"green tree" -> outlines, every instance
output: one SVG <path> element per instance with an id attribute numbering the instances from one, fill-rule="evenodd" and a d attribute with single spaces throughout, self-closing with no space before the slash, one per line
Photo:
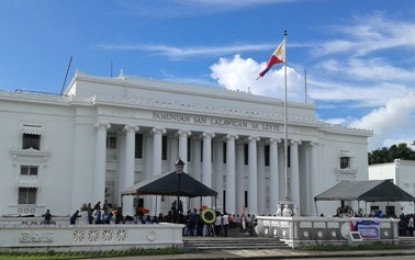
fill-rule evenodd
<path id="1" fill-rule="evenodd" d="M 415 160 L 415 152 L 409 147 L 408 147 L 406 143 L 401 143 L 397 145 L 395 145 L 395 144 L 388 148 L 384 147 L 380 148 L 368 153 L 368 159 L 369 165 L 383 163 L 392 162 L 396 159 L 409 160 Z"/>

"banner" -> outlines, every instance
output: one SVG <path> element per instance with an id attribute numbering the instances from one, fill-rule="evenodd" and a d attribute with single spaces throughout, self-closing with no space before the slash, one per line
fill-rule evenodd
<path id="1" fill-rule="evenodd" d="M 380 225 L 379 220 L 375 219 L 374 219 L 353 218 L 350 221 L 351 231 L 358 231 L 360 234 L 363 240 L 379 240 L 381 239 L 380 232 Z"/>

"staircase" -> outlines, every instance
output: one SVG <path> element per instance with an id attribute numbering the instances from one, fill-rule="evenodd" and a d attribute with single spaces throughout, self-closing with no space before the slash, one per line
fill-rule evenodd
<path id="1" fill-rule="evenodd" d="M 399 244 L 404 247 L 407 248 L 415 248 L 415 237 L 410 237 L 400 236 L 399 239 Z"/>
<path id="2" fill-rule="evenodd" d="M 279 240 L 275 238 L 251 237 L 218 237 L 211 236 L 207 237 L 183 237 L 183 247 L 185 251 L 191 251 L 214 250 L 231 250 L 254 249 L 290 249 L 290 247 Z"/>

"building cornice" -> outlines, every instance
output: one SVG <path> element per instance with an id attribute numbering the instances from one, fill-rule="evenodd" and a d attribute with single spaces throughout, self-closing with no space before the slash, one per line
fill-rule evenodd
<path id="1" fill-rule="evenodd" d="M 328 133 L 342 134 L 347 135 L 357 135 L 366 137 L 370 137 L 373 136 L 373 130 L 362 129 L 345 127 L 340 125 L 324 123 L 324 126 L 319 129 L 323 132 Z"/>
<path id="2" fill-rule="evenodd" d="M 145 109 L 155 111 L 168 111 L 172 113 L 188 113 L 212 116 L 217 116 L 235 118 L 245 118 L 250 120 L 269 121 L 280 123 L 284 122 L 283 114 L 258 112 L 234 109 L 213 107 L 209 106 L 199 106 L 182 103 L 163 102 L 158 100 L 142 99 L 135 98 L 133 99 L 129 99 L 114 97 L 104 97 L 94 97 L 92 101 L 93 105 L 100 106 L 122 107 L 126 108 Z M 296 116 L 297 115 L 292 116 L 288 115 L 288 120 L 290 125 L 295 125 L 319 128 L 324 125 L 321 121 L 317 121 L 313 118 Z"/>
<path id="3" fill-rule="evenodd" d="M 248 91 L 231 90 L 216 86 L 203 85 L 199 85 L 182 82 L 172 82 L 139 77 L 135 76 L 127 76 L 123 74 L 118 77 L 114 78 L 101 77 L 89 75 L 77 70 L 76 74 L 69 86 L 66 93 L 68 93 L 73 84 L 77 81 L 82 81 L 92 83 L 118 86 L 156 91 L 169 92 L 177 94 L 184 94 L 201 96 L 214 98 L 257 103 L 270 105 L 283 106 L 283 101 L 280 99 L 257 95 L 253 94 Z M 314 104 L 299 103 L 297 102 L 288 102 L 288 108 L 316 109 Z"/>

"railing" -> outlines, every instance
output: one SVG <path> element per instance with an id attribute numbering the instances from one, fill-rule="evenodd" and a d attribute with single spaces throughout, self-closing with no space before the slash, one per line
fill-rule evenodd
<path id="1" fill-rule="evenodd" d="M 55 225 L 43 225 L 43 218 L 8 218 L 0 218 L 0 252 L 12 252 L 21 251 L 26 252 L 51 250 L 59 252 L 95 251 L 124 250 L 142 248 L 154 248 L 183 247 L 182 234 L 183 225 L 166 223 L 139 225 L 135 224 L 109 225 L 86 225 L 84 220 L 75 225 L 69 225 L 69 218 L 53 218 Z"/>
<path id="2" fill-rule="evenodd" d="M 256 229 L 259 236 L 268 237 L 273 237 L 278 238 L 293 248 L 304 246 L 309 246 L 321 244 L 346 245 L 350 242 L 351 221 L 356 218 L 315 217 L 269 217 L 257 216 L 258 224 Z M 387 243 L 399 243 L 398 228 L 399 219 L 390 219 L 375 219 L 379 222 L 380 232 L 379 241 Z M 373 218 L 357 218 L 360 220 L 373 220 Z"/>

